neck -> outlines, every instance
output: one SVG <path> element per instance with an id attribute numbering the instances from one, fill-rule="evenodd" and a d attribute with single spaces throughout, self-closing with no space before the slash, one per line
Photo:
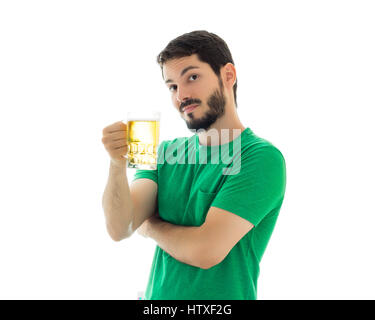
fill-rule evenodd
<path id="1" fill-rule="evenodd" d="M 208 130 L 198 131 L 199 141 L 200 145 L 212 146 L 217 145 L 228 143 L 233 140 L 237 137 L 246 129 L 240 121 L 237 113 L 234 104 L 233 105 L 225 107 L 225 112 L 223 116 L 216 120 L 216 121 Z"/>

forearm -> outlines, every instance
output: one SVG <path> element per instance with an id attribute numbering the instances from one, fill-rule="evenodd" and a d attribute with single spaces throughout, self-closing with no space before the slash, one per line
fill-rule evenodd
<path id="1" fill-rule="evenodd" d="M 205 266 L 204 262 L 203 247 L 201 240 L 201 231 L 200 227 L 174 225 L 164 221 L 159 218 L 149 218 L 147 229 L 147 236 L 155 240 L 160 247 L 178 261 L 197 267 L 204 268 Z"/>
<path id="2" fill-rule="evenodd" d="M 112 239 L 118 241 L 131 235 L 132 230 L 131 229 L 133 207 L 126 171 L 126 165 L 121 167 L 114 165 L 111 161 L 109 172 L 108 182 L 104 191 L 102 201 L 103 209 L 105 214 L 107 229 Z"/>

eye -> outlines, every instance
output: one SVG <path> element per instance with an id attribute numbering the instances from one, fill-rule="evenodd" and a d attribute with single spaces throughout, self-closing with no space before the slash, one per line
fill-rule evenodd
<path id="1" fill-rule="evenodd" d="M 177 86 L 175 85 L 171 85 L 169 88 L 170 91 L 172 92 L 176 90 L 177 88 Z"/>
<path id="2" fill-rule="evenodd" d="M 199 77 L 198 76 L 197 74 L 194 74 L 190 76 L 189 79 L 190 81 L 190 79 L 194 81 L 195 80 Z"/>

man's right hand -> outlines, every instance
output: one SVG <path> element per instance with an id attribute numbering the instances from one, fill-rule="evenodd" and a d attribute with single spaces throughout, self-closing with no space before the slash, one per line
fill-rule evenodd
<path id="1" fill-rule="evenodd" d="M 127 161 L 125 157 L 128 153 L 127 132 L 127 125 L 121 121 L 112 124 L 103 129 L 103 135 L 102 142 L 110 157 L 113 164 L 120 167 L 125 167 Z"/>

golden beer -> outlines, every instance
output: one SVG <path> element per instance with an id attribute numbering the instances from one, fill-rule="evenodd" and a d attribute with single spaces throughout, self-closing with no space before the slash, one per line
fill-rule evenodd
<path id="1" fill-rule="evenodd" d="M 159 141 L 159 118 L 151 119 L 128 119 L 127 125 L 128 129 L 128 166 L 129 168 L 146 169 L 153 170 L 157 168 L 157 148 Z"/>

